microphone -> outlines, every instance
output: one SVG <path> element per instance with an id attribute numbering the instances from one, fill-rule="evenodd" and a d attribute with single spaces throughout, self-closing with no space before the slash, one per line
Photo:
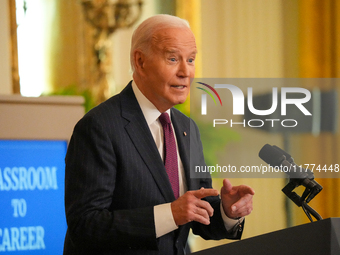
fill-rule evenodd
<path id="1" fill-rule="evenodd" d="M 272 146 L 268 144 L 267 144 L 262 147 L 262 148 L 259 153 L 260 158 L 271 166 L 275 167 L 279 167 L 284 172 L 291 178 L 302 179 L 314 179 L 314 174 L 309 169 L 305 169 L 300 166 L 298 166 L 295 164 L 293 159 L 290 154 L 289 154 L 280 148 L 276 146 Z"/>
<path id="2" fill-rule="evenodd" d="M 275 167 L 279 167 L 298 185 L 302 185 L 307 188 L 311 192 L 307 200 L 307 203 L 312 199 L 322 190 L 322 186 L 315 181 L 313 172 L 308 169 L 305 169 L 295 164 L 293 159 L 290 154 L 289 154 L 275 145 L 273 146 L 267 144 L 262 147 L 259 153 L 260 158 L 271 166 Z"/>
<path id="3" fill-rule="evenodd" d="M 289 154 L 280 148 L 275 145 L 272 146 L 272 147 L 278 150 L 282 153 L 283 153 L 283 154 L 286 158 L 287 161 L 291 163 L 294 162 L 294 161 L 290 154 Z"/>

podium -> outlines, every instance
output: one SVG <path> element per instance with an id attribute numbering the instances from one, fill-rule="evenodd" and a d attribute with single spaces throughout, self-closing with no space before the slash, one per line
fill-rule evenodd
<path id="1" fill-rule="evenodd" d="M 0 254 L 26 254 L 35 255 L 39 254 L 58 255 L 62 254 L 64 239 L 67 228 L 65 216 L 64 200 L 65 158 L 68 142 L 72 134 L 73 129 L 78 120 L 84 115 L 83 98 L 78 96 L 55 96 L 31 98 L 18 95 L 10 95 L 6 96 L 0 95 L 0 203 L 1 207 L 0 220 Z"/>
<path id="2" fill-rule="evenodd" d="M 329 218 L 323 220 L 289 228 L 269 233 L 243 240 L 197 252 L 193 253 L 195 255 L 220 255 L 224 254 L 241 255 L 285 255 L 289 254 L 300 255 L 340 255 L 340 218 Z"/>

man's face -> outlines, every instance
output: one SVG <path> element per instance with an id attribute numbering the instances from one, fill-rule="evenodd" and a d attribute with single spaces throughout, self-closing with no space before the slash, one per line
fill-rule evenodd
<path id="1" fill-rule="evenodd" d="M 143 63 L 142 84 L 140 84 L 140 89 L 143 93 L 156 107 L 161 113 L 177 104 L 184 103 L 190 91 L 190 79 L 194 77 L 195 69 L 195 59 L 197 51 L 194 35 L 189 28 L 168 28 L 159 31 L 154 34 L 151 47 L 152 54 L 145 56 L 145 60 Z"/>

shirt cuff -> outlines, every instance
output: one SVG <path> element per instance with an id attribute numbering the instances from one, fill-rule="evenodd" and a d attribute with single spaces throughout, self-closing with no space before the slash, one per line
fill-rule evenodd
<path id="1" fill-rule="evenodd" d="M 164 203 L 166 204 L 162 204 L 154 206 L 154 218 L 155 224 L 156 238 L 160 237 L 168 233 L 177 229 L 178 227 L 175 222 L 172 213 L 171 207 L 171 203 Z"/>
<path id="2" fill-rule="evenodd" d="M 224 211 L 222 204 L 222 201 L 220 204 L 220 208 L 222 219 L 223 219 L 226 230 L 228 231 L 232 230 L 235 226 L 236 224 L 241 223 L 243 222 L 244 218 L 245 217 L 243 217 L 239 219 L 232 219 L 227 216 Z"/>

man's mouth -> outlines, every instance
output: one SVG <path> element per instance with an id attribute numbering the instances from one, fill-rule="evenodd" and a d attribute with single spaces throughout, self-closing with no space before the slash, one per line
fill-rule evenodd
<path id="1" fill-rule="evenodd" d="M 188 86 L 182 85 L 171 85 L 171 87 L 178 88 L 179 89 L 183 89 L 187 87 Z"/>

